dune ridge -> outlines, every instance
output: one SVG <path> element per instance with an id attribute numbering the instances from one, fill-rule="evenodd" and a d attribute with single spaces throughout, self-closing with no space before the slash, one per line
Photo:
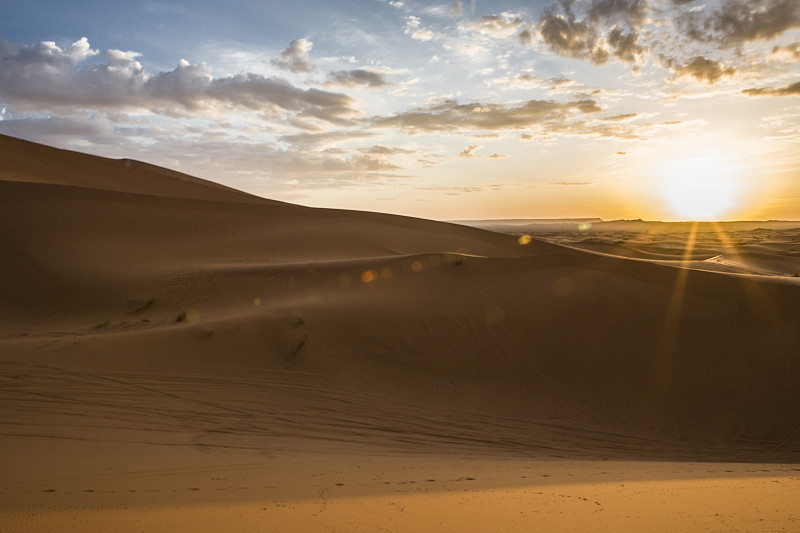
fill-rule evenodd
<path id="1" fill-rule="evenodd" d="M 0 137 L 0 149 L 13 158 L 0 174 L 0 365 L 4 448 L 22 456 L 28 442 L 58 454 L 58 442 L 96 442 L 138 450 L 165 447 L 262 453 L 318 449 L 456 453 L 513 457 L 794 462 L 800 450 L 800 283 L 788 276 L 741 276 L 680 267 L 654 251 L 627 258 L 617 252 L 625 246 L 584 243 L 590 250 L 459 225 L 398 216 L 303 207 L 264 199 L 142 163 L 114 161 Z M 763 259 L 754 252 L 737 256 L 754 265 Z M 698 251 L 690 260 L 705 263 L 708 253 Z"/>

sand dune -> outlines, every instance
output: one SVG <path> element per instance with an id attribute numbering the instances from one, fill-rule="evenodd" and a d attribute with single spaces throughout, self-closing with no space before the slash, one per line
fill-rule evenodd
<path id="1" fill-rule="evenodd" d="M 613 490 L 611 478 L 589 478 L 596 460 L 659 461 L 626 468 L 629 475 L 665 462 L 714 461 L 797 463 L 800 446 L 800 282 L 790 275 L 796 263 L 795 233 L 766 233 L 747 242 L 715 243 L 704 237 L 688 254 L 681 238 L 570 238 L 529 241 L 466 226 L 382 214 L 307 208 L 263 199 L 144 163 L 108 160 L 0 137 L 0 148 L 9 161 L 0 172 L 0 340 L 2 463 L 0 522 L 35 530 L 45 515 L 63 525 L 65 509 L 100 506 L 107 514 L 77 513 L 69 530 L 102 517 L 95 525 L 125 521 L 124 504 L 177 519 L 181 506 L 198 504 L 181 483 L 194 483 L 202 494 L 223 486 L 213 504 L 240 506 L 254 501 L 292 499 L 299 510 L 281 514 L 273 524 L 307 520 L 312 531 L 346 523 L 313 521 L 320 511 L 296 503 L 337 488 L 332 475 L 339 466 L 363 492 L 343 492 L 337 508 L 379 513 L 387 492 L 379 490 L 370 457 L 383 457 L 382 468 L 399 472 L 417 458 L 446 483 L 429 482 L 446 503 L 444 529 L 457 530 L 455 499 L 471 467 L 497 472 L 497 483 L 487 473 L 478 492 L 484 505 L 497 504 L 490 491 L 512 484 L 516 499 L 527 485 L 497 461 L 574 473 L 601 493 Z M 317 473 L 330 476 L 321 484 L 292 475 L 293 465 L 319 456 Z M 157 477 L 173 490 L 158 511 L 144 492 Z M 253 476 L 239 493 L 218 479 L 233 477 L 238 464 Z M 780 483 L 797 483 L 792 467 L 778 466 Z M 295 489 L 285 491 L 268 476 L 284 476 Z M 405 528 L 431 527 L 422 516 Z M 714 268 L 767 277 L 708 272 Z M 425 506 L 405 491 L 406 505 Z"/>
<path id="2" fill-rule="evenodd" d="M 769 276 L 800 277 L 800 222 L 777 221 L 753 222 L 700 223 L 696 224 L 630 221 L 596 223 L 589 229 L 564 228 L 557 231 L 547 230 L 534 233 L 538 238 L 575 249 L 632 259 L 641 259 L 664 264 L 711 271 Z M 512 234 L 521 234 L 507 225 L 487 224 L 487 228 Z M 536 226 L 547 226 L 542 222 Z"/>

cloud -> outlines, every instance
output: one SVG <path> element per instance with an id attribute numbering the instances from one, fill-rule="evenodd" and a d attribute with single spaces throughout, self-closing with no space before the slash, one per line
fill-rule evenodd
<path id="1" fill-rule="evenodd" d="M 475 22 L 461 24 L 460 29 L 476 34 L 484 40 L 489 39 L 507 39 L 511 37 L 516 37 L 517 42 L 521 45 L 528 45 L 532 43 L 533 37 L 531 30 L 532 25 L 521 14 L 506 12 L 484 16 Z"/>
<path id="2" fill-rule="evenodd" d="M 640 42 L 640 28 L 646 22 L 650 8 L 648 0 L 593 0 L 587 4 L 578 4 L 571 0 L 562 0 L 559 4 L 560 10 L 554 5 L 545 9 L 540 18 L 539 33 L 546 45 L 554 52 L 560 55 L 586 60 L 599 65 L 605 64 L 613 56 L 626 63 L 637 63 L 648 50 Z M 573 12 L 573 4 L 582 9 L 582 13 Z"/>
<path id="3" fill-rule="evenodd" d="M 470 145 L 459 152 L 458 156 L 462 158 L 490 159 L 495 159 L 509 157 L 505 154 L 493 153 L 486 156 L 476 155 L 475 152 L 484 147 L 480 145 Z"/>
<path id="4" fill-rule="evenodd" d="M 480 187 L 468 186 L 442 186 L 438 187 L 423 187 L 418 189 L 420 190 L 427 191 L 442 192 L 447 195 L 454 196 L 458 196 L 475 192 L 480 192 L 484 189 Z"/>
<path id="5" fill-rule="evenodd" d="M 113 124 L 103 117 L 69 116 L 54 116 L 56 117 L 12 119 L 0 120 L 0 133 L 7 135 L 41 142 L 45 140 L 52 141 L 60 137 L 90 139 L 94 142 L 110 142 L 102 140 L 110 138 L 113 131 Z"/>
<path id="6" fill-rule="evenodd" d="M 770 55 L 770 59 L 776 59 L 780 61 L 793 62 L 800 60 L 800 43 L 792 43 L 792 44 L 781 46 L 774 46 Z"/>
<path id="7" fill-rule="evenodd" d="M 341 122 L 344 116 L 354 113 L 354 100 L 347 95 L 315 89 L 301 89 L 280 78 L 268 78 L 254 73 L 245 73 L 223 78 L 213 78 L 205 65 L 191 65 L 183 60 L 174 71 L 160 74 L 147 80 L 144 95 L 154 99 L 155 103 L 163 102 L 169 105 L 177 104 L 187 110 L 195 112 L 206 110 L 219 104 L 264 112 L 268 115 L 289 111 L 299 116 L 310 117 L 333 123 Z"/>
<path id="8" fill-rule="evenodd" d="M 344 94 L 315 89 L 301 89 L 282 79 L 251 73 L 215 78 L 206 64 L 193 64 L 182 59 L 174 70 L 151 75 L 145 71 L 138 60 L 140 53 L 115 50 L 100 53 L 91 49 L 85 37 L 64 50 L 49 41 L 30 46 L 0 41 L 0 96 L 6 104 L 36 111 L 73 108 L 113 110 L 143 109 L 175 115 L 199 113 L 213 113 L 220 108 L 237 108 L 261 112 L 267 118 L 280 115 L 302 128 L 314 128 L 310 121 L 318 120 L 341 124 L 345 117 L 355 113 L 355 100 Z M 91 63 L 84 60 L 97 55 Z"/>
<path id="9" fill-rule="evenodd" d="M 26 46 L 4 40 L 0 41 L 0 53 L 4 57 L 14 57 L 17 64 L 21 66 L 28 65 L 36 65 L 44 63 L 54 66 L 58 66 L 65 63 L 74 65 L 88 58 L 100 54 L 97 50 L 92 49 L 86 37 L 82 37 L 66 49 L 62 49 L 51 41 L 44 41 L 32 46 Z"/>
<path id="10" fill-rule="evenodd" d="M 408 16 L 406 19 L 405 33 L 411 36 L 411 38 L 417 40 L 425 42 L 430 41 L 434 38 L 434 33 L 430 30 L 422 28 L 420 19 L 415 16 Z"/>
<path id="11" fill-rule="evenodd" d="M 620 27 L 615 27 L 610 32 L 608 36 L 608 41 L 613 49 L 613 55 L 617 57 L 623 62 L 634 63 L 645 54 L 646 50 L 644 47 L 639 45 L 639 34 L 632 32 L 625 33 Z"/>
<path id="12" fill-rule="evenodd" d="M 142 68 L 136 59 L 137 53 L 110 50 L 103 54 L 91 48 L 85 36 L 64 50 L 52 42 L 41 42 L 35 45 L 29 45 L 0 41 L 0 95 L 10 103 L 19 101 L 46 105 L 50 102 L 56 102 L 61 105 L 120 105 L 140 91 L 145 80 Z M 89 58 L 101 55 L 107 60 L 105 64 L 83 63 Z"/>
<path id="13" fill-rule="evenodd" d="M 279 56 L 271 60 L 271 63 L 279 68 L 295 73 L 302 72 L 311 72 L 315 69 L 308 57 L 308 52 L 313 48 L 313 43 L 305 39 L 298 39 L 291 42 L 289 46 L 281 52 Z"/>
<path id="14" fill-rule="evenodd" d="M 527 25 L 524 19 L 518 14 L 504 12 L 499 15 L 490 15 L 481 17 L 478 21 L 469 25 L 469 28 L 485 35 L 489 35 L 495 37 L 508 37 L 516 34 L 522 28 Z"/>
<path id="15" fill-rule="evenodd" d="M 766 87 L 762 88 L 748 89 L 741 92 L 750 96 L 800 96 L 800 82 L 795 82 L 784 87 L 778 88 L 772 88 Z"/>
<path id="16" fill-rule="evenodd" d="M 475 151 L 483 147 L 479 145 L 470 145 L 459 152 L 459 157 L 466 158 L 474 157 L 473 156 Z"/>
<path id="17" fill-rule="evenodd" d="M 628 25 L 640 25 L 646 18 L 649 8 L 649 0 L 592 0 L 589 9 L 589 15 L 592 20 L 621 23 Z"/>
<path id="18" fill-rule="evenodd" d="M 232 181 L 240 181 L 243 176 L 250 176 L 260 181 L 267 180 L 267 184 L 271 189 L 287 186 L 295 189 L 299 186 L 304 189 L 344 187 L 368 179 L 377 179 L 390 175 L 395 176 L 402 168 L 392 162 L 389 156 L 378 154 L 371 154 L 364 150 L 322 149 L 291 146 L 287 147 L 271 142 L 234 142 L 230 139 L 210 140 L 204 138 L 189 138 L 182 136 L 153 145 L 149 149 L 153 151 L 146 159 L 156 162 L 165 158 L 170 161 L 186 160 L 191 166 L 180 170 L 196 175 L 220 178 L 227 177 Z"/>
<path id="19" fill-rule="evenodd" d="M 558 13 L 552 8 L 545 11 L 540 20 L 539 32 L 546 45 L 554 52 L 560 55 L 582 59 L 586 59 L 596 64 L 603 64 L 607 62 L 609 53 L 599 40 L 598 31 L 594 26 L 576 19 L 567 3 L 564 14 Z"/>
<path id="20" fill-rule="evenodd" d="M 636 113 L 626 113 L 628 114 L 623 114 L 606 117 L 604 120 L 615 122 L 619 122 L 631 120 L 637 117 L 639 115 Z"/>
<path id="21" fill-rule="evenodd" d="M 488 82 L 491 85 L 497 85 L 505 89 L 515 90 L 532 88 L 543 89 L 552 94 L 594 95 L 599 94 L 598 89 L 591 89 L 576 81 L 561 77 L 549 78 L 538 76 L 529 72 L 522 72 L 510 77 L 505 76 L 493 79 Z"/>
<path id="22" fill-rule="evenodd" d="M 337 145 L 356 139 L 375 137 L 374 133 L 361 130 L 339 130 L 341 131 L 312 132 L 306 132 L 281 136 L 279 139 L 281 142 L 290 144 L 296 147 L 301 147 L 308 149 L 319 150 L 319 149 Z"/>
<path id="23" fill-rule="evenodd" d="M 673 67 L 676 77 L 688 76 L 693 77 L 699 81 L 704 81 L 710 84 L 714 84 L 724 76 L 733 76 L 737 70 L 733 67 L 724 67 L 721 62 L 714 60 L 708 59 L 702 56 L 696 56 L 683 65 Z M 671 67 L 674 61 L 667 60 L 667 65 Z"/>
<path id="24" fill-rule="evenodd" d="M 380 145 L 374 145 L 369 148 L 361 151 L 362 153 L 376 155 L 386 155 L 409 154 L 414 153 L 413 151 L 399 148 L 395 147 L 388 147 Z"/>
<path id="25" fill-rule="evenodd" d="M 264 150 L 259 156 L 248 161 L 248 165 L 252 170 L 260 173 L 265 172 L 273 179 L 285 180 L 298 179 L 304 188 L 325 188 L 346 186 L 348 182 L 370 176 L 377 178 L 402 169 L 385 158 L 358 153 L 348 154 L 322 152 L 292 151 L 273 150 Z"/>
<path id="26" fill-rule="evenodd" d="M 530 27 L 527 27 L 521 31 L 518 36 L 518 40 L 521 45 L 530 45 L 533 40 L 533 35 Z"/>
<path id="27" fill-rule="evenodd" d="M 800 3 L 796 0 L 723 0 L 719 9 L 710 12 L 706 10 L 690 11 L 680 16 L 677 22 L 687 37 L 702 42 L 713 42 L 723 47 L 731 47 L 741 43 L 771 39 L 790 29 L 800 28 Z"/>
<path id="28" fill-rule="evenodd" d="M 363 86 L 373 88 L 383 87 L 389 84 L 386 80 L 385 76 L 381 73 L 360 69 L 354 70 L 345 70 L 328 73 L 327 85 L 336 85 L 348 87 L 356 87 Z"/>
<path id="29" fill-rule="evenodd" d="M 602 111 L 597 102 L 593 100 L 579 100 L 568 102 L 533 100 L 517 105 L 484 104 L 478 103 L 460 104 L 453 100 L 448 100 L 443 102 L 386 117 L 371 118 L 370 125 L 377 128 L 396 128 L 409 133 L 456 132 L 487 130 L 491 131 L 504 130 L 517 130 L 541 124 L 557 123 L 568 119 L 571 114 L 578 113 L 588 114 Z"/>

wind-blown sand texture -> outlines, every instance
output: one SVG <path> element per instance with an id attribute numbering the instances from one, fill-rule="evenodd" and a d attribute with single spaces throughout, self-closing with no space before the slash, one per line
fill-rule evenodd
<path id="1" fill-rule="evenodd" d="M 613 236 L 548 234 L 549 242 L 452 224 L 372 213 L 307 208 L 263 199 L 182 174 L 131 161 L 114 161 L 0 137 L 0 473 L 0 530 L 21 531 L 353 531 L 442 531 L 799 530 L 800 514 L 800 282 L 791 274 L 797 263 L 798 232 L 788 229 L 720 236 L 633 232 Z"/>

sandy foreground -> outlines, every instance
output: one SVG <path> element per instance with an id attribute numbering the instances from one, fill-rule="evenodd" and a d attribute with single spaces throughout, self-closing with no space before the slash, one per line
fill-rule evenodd
<path id="1" fill-rule="evenodd" d="M 128 445 L 109 454 L 109 445 L 61 443 L 55 451 L 57 456 L 99 454 L 110 464 L 98 472 L 86 465 L 67 476 L 63 465 L 51 465 L 47 472 L 28 472 L 12 491 L 5 491 L 1 519 L 5 531 L 353 531 L 796 531 L 800 522 L 800 470 L 796 465 L 678 462 L 639 462 L 468 456 L 463 454 L 420 454 L 283 452 L 269 455 L 166 449 Z M 157 457 L 155 464 L 130 465 L 131 456 L 141 459 Z M 51 451 L 35 447 L 25 453 Z M 101 460 L 88 461 L 99 467 Z"/>
<path id="2" fill-rule="evenodd" d="M 466 226 L 379 214 L 307 208 L 263 199 L 141 162 L 107 160 L 0 136 L 0 407 L 0 531 L 55 531 L 799 531 L 800 523 L 800 230 L 792 224 L 643 226 L 636 224 L 499 233 Z"/>

